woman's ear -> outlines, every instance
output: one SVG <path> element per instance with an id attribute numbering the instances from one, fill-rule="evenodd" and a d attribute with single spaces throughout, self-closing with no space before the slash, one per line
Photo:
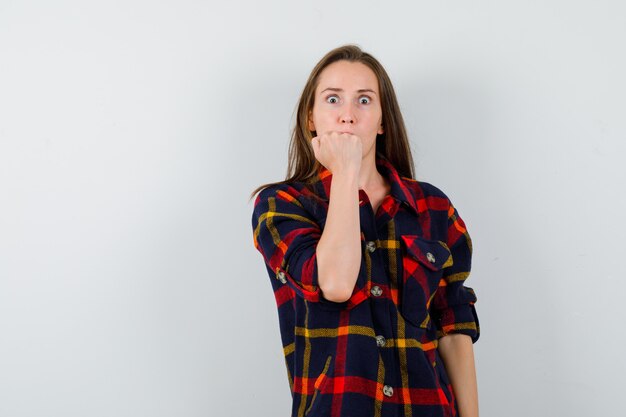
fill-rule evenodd
<path id="1" fill-rule="evenodd" d="M 379 134 L 383 134 L 384 132 L 383 124 L 381 123 L 377 133 Z"/>
<path id="2" fill-rule="evenodd" d="M 309 131 L 316 131 L 314 123 L 312 120 L 312 111 L 310 110 L 308 114 L 307 121 L 307 126 Z"/>

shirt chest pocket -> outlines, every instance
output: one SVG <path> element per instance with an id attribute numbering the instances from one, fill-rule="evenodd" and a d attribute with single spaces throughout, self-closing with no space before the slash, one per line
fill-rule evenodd
<path id="1" fill-rule="evenodd" d="M 403 268 L 400 305 L 400 311 L 406 321 L 418 327 L 427 328 L 430 321 L 429 308 L 443 276 L 444 268 L 452 265 L 452 258 L 450 250 L 445 242 L 437 240 L 429 240 L 417 235 L 401 235 L 402 263 Z"/>

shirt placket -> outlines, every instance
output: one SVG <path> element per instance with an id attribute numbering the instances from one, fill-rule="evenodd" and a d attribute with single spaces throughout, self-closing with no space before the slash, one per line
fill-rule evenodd
<path id="1" fill-rule="evenodd" d="M 398 374 L 393 349 L 387 348 L 388 342 L 393 338 L 392 327 L 391 309 L 389 303 L 392 303 L 390 291 L 390 281 L 383 263 L 383 255 L 380 251 L 380 247 L 381 235 L 379 223 L 383 223 L 389 219 L 384 213 L 377 219 L 366 193 L 359 189 L 360 204 L 360 219 L 364 243 L 364 251 L 371 261 L 371 295 L 370 299 L 373 328 L 380 357 L 384 366 L 384 372 L 377 388 L 381 390 L 382 396 L 377 395 L 384 402 L 394 403 L 395 397 L 400 394 L 394 391 L 394 387 L 398 386 Z M 395 413 L 390 413 L 392 409 L 397 409 L 389 404 L 383 407 L 385 417 L 395 415 Z"/>

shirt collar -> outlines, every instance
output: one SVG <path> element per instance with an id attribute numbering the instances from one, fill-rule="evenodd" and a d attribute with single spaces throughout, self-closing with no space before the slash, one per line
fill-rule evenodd
<path id="1" fill-rule="evenodd" d="M 398 201 L 404 204 L 414 210 L 415 214 L 419 214 L 417 204 L 413 195 L 408 188 L 406 183 L 399 174 L 393 165 L 381 154 L 376 152 L 376 165 L 379 172 L 387 178 L 391 186 L 390 194 Z M 332 179 L 332 174 L 327 168 L 320 164 L 317 172 L 318 180 L 323 186 L 318 188 L 322 200 L 329 201 L 330 190 Z"/>

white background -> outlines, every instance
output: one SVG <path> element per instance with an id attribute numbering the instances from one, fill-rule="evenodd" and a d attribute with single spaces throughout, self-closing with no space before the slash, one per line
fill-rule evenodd
<path id="1" fill-rule="evenodd" d="M 623 358 L 625 298 L 624 248 L 626 96 L 624 44 L 626 7 L 621 1 L 283 1 L 211 2 L 193 1 L 0 1 L 0 417 L 78 416 L 288 416 L 290 397 L 271 285 L 261 257 L 252 244 L 250 191 L 262 183 L 285 179 L 289 134 L 298 97 L 312 67 L 330 48 L 354 42 L 379 59 L 392 78 L 408 128 L 419 179 L 433 183 L 449 195 L 467 225 L 474 242 L 474 267 L 466 285 L 475 289 L 482 336 L 475 346 L 482 417 L 620 415 L 626 366 Z"/>

